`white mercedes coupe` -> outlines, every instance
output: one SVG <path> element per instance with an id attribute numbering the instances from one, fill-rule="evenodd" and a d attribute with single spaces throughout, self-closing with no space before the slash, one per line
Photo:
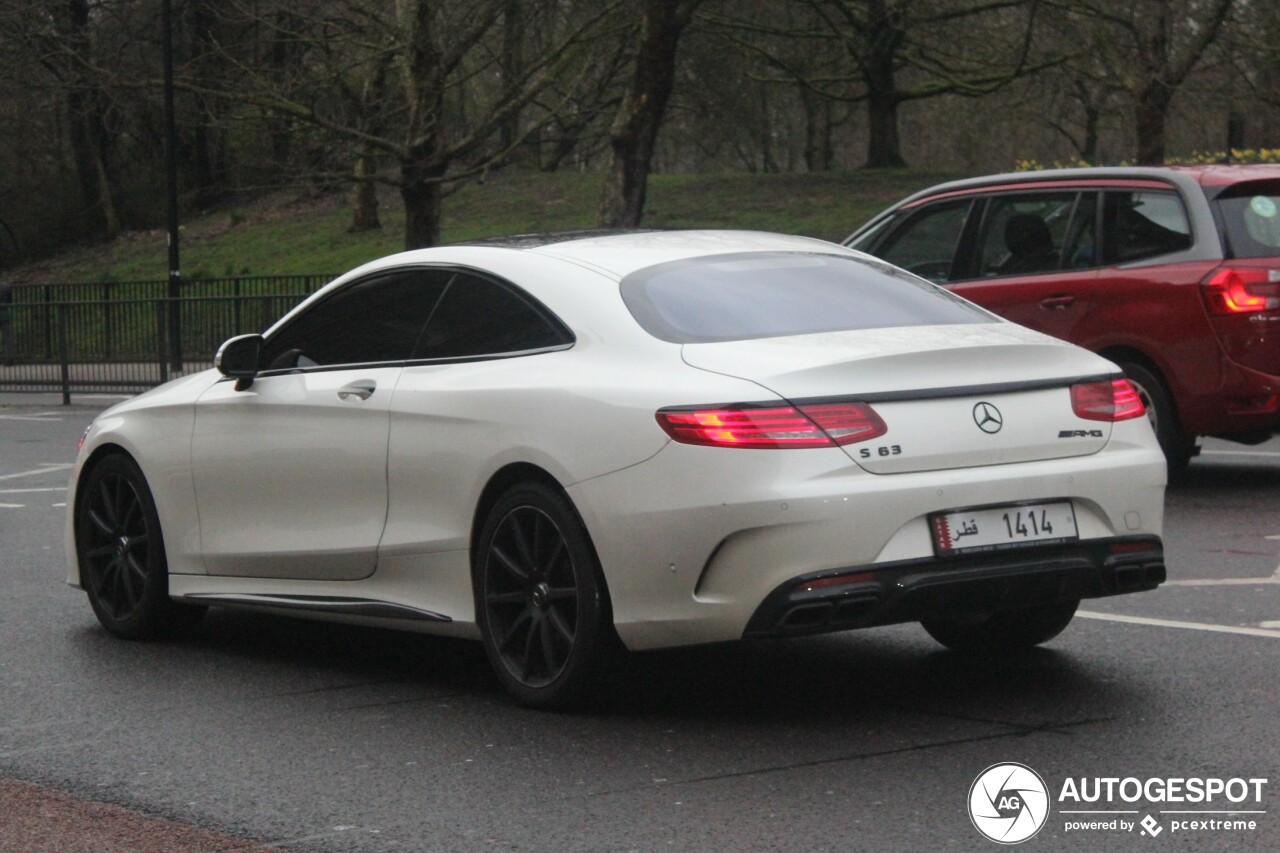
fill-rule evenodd
<path id="1" fill-rule="evenodd" d="M 914 621 L 955 651 L 993 653 L 1042 644 L 1066 627 L 1081 599 L 1152 589 L 1165 579 L 1161 530 L 1166 466 L 1141 403 L 1115 365 L 1077 347 L 1009 323 L 908 273 L 850 249 L 811 239 L 751 232 L 692 231 L 523 237 L 401 253 L 365 265 L 326 285 L 262 335 L 240 335 L 221 346 L 213 369 L 178 379 L 101 413 L 86 433 L 74 468 L 67 533 L 71 585 L 84 589 L 101 624 L 120 638 L 144 638 L 190 625 L 210 606 L 236 607 L 481 639 L 501 685 L 524 705 L 561 709 L 584 698 L 611 651 L 797 635 Z"/>

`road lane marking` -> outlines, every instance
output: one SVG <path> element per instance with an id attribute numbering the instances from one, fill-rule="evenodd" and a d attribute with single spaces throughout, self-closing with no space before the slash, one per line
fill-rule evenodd
<path id="1" fill-rule="evenodd" d="M 6 503 L 0 503 L 0 508 L 24 508 L 26 504 Z"/>
<path id="2" fill-rule="evenodd" d="M 67 487 L 64 486 L 60 487 L 29 488 L 9 489 L 0 489 L 0 494 L 36 493 L 39 492 L 53 492 L 66 491 Z"/>
<path id="3" fill-rule="evenodd" d="M 1253 585 L 1271 585 L 1280 584 L 1280 576 L 1274 575 L 1270 577 L 1255 578 L 1194 579 L 1166 581 L 1163 586 L 1180 586 L 1197 587 L 1220 586 Z"/>
<path id="4" fill-rule="evenodd" d="M 1265 621 L 1261 623 L 1259 627 L 1266 629 L 1280 629 L 1280 620 L 1275 621 Z"/>
<path id="5" fill-rule="evenodd" d="M 0 420 L 27 421 L 47 422 L 62 421 L 62 417 L 55 417 L 40 415 L 0 415 Z"/>
<path id="6" fill-rule="evenodd" d="M 8 474 L 0 475 L 0 480 L 7 480 L 25 477 L 54 473 L 67 470 L 73 467 L 73 463 L 40 463 L 46 467 Z"/>
<path id="7" fill-rule="evenodd" d="M 1248 456 L 1271 457 L 1280 457 L 1280 452 L 1264 451 L 1245 451 L 1223 450 L 1202 450 L 1200 455 Z"/>
<path id="8" fill-rule="evenodd" d="M 1077 611 L 1076 616 L 1093 619 L 1142 625 L 1243 635 L 1280 639 L 1280 630 L 1190 622 L 1084 611 Z"/>

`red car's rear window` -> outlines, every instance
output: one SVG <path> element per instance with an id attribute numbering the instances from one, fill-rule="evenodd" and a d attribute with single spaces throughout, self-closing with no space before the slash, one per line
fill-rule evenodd
<path id="1" fill-rule="evenodd" d="M 1228 256 L 1238 258 L 1280 257 L 1280 182 L 1269 181 L 1238 184 L 1231 187 L 1212 202 L 1226 234 Z"/>

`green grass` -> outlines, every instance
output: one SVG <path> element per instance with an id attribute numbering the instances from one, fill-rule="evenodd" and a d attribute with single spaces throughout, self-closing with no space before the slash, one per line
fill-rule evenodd
<path id="1" fill-rule="evenodd" d="M 707 227 L 769 230 L 839 240 L 872 215 L 910 192 L 957 176 L 919 170 L 864 170 L 815 174 L 652 175 L 644 225 L 651 227 Z M 305 200 L 279 195 L 184 219 L 181 262 L 184 280 L 239 275 L 274 275 L 339 272 L 403 248 L 403 215 L 397 195 L 388 192 L 381 205 L 382 230 L 348 234 L 349 211 L 340 195 Z M 591 228 L 600 191 L 600 175 L 565 172 L 552 174 L 509 172 L 465 187 L 445 200 L 444 243 L 508 234 Z M 9 273 L 15 283 L 121 281 L 165 278 L 167 267 L 166 237 L 163 229 L 125 234 L 111 243 L 78 249 L 52 260 L 20 267 Z"/>

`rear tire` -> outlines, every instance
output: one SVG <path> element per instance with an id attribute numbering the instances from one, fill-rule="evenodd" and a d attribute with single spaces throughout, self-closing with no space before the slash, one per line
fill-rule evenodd
<path id="1" fill-rule="evenodd" d="M 473 558 L 473 581 L 477 620 L 489 660 L 505 690 L 523 706 L 560 711 L 578 705 L 586 698 L 604 664 L 609 644 L 610 609 L 597 558 L 584 526 L 566 497 L 548 485 L 532 482 L 514 486 L 499 499 L 486 517 Z"/>
<path id="2" fill-rule="evenodd" d="M 119 452 L 101 459 L 80 483 L 77 491 L 75 525 L 80 582 L 99 621 L 110 633 L 125 639 L 146 639 L 195 626 L 207 608 L 173 602 L 168 595 L 168 570 L 162 531 L 154 500 L 142 471 L 131 458 Z"/>
<path id="3" fill-rule="evenodd" d="M 1121 368 L 1137 392 L 1147 411 L 1148 417 L 1167 461 L 1169 474 L 1171 479 L 1182 474 L 1195 454 L 1195 437 L 1184 435 L 1171 394 L 1160 377 L 1143 365 L 1133 362 L 1118 362 Z"/>
<path id="4" fill-rule="evenodd" d="M 921 624 L 930 635 L 941 644 L 954 651 L 971 654 L 991 655 L 1023 651 L 1043 643 L 1058 635 L 1072 620 L 1079 602 L 1075 602 L 999 612 L 975 619 L 952 619 L 942 618 L 921 620 Z"/>

